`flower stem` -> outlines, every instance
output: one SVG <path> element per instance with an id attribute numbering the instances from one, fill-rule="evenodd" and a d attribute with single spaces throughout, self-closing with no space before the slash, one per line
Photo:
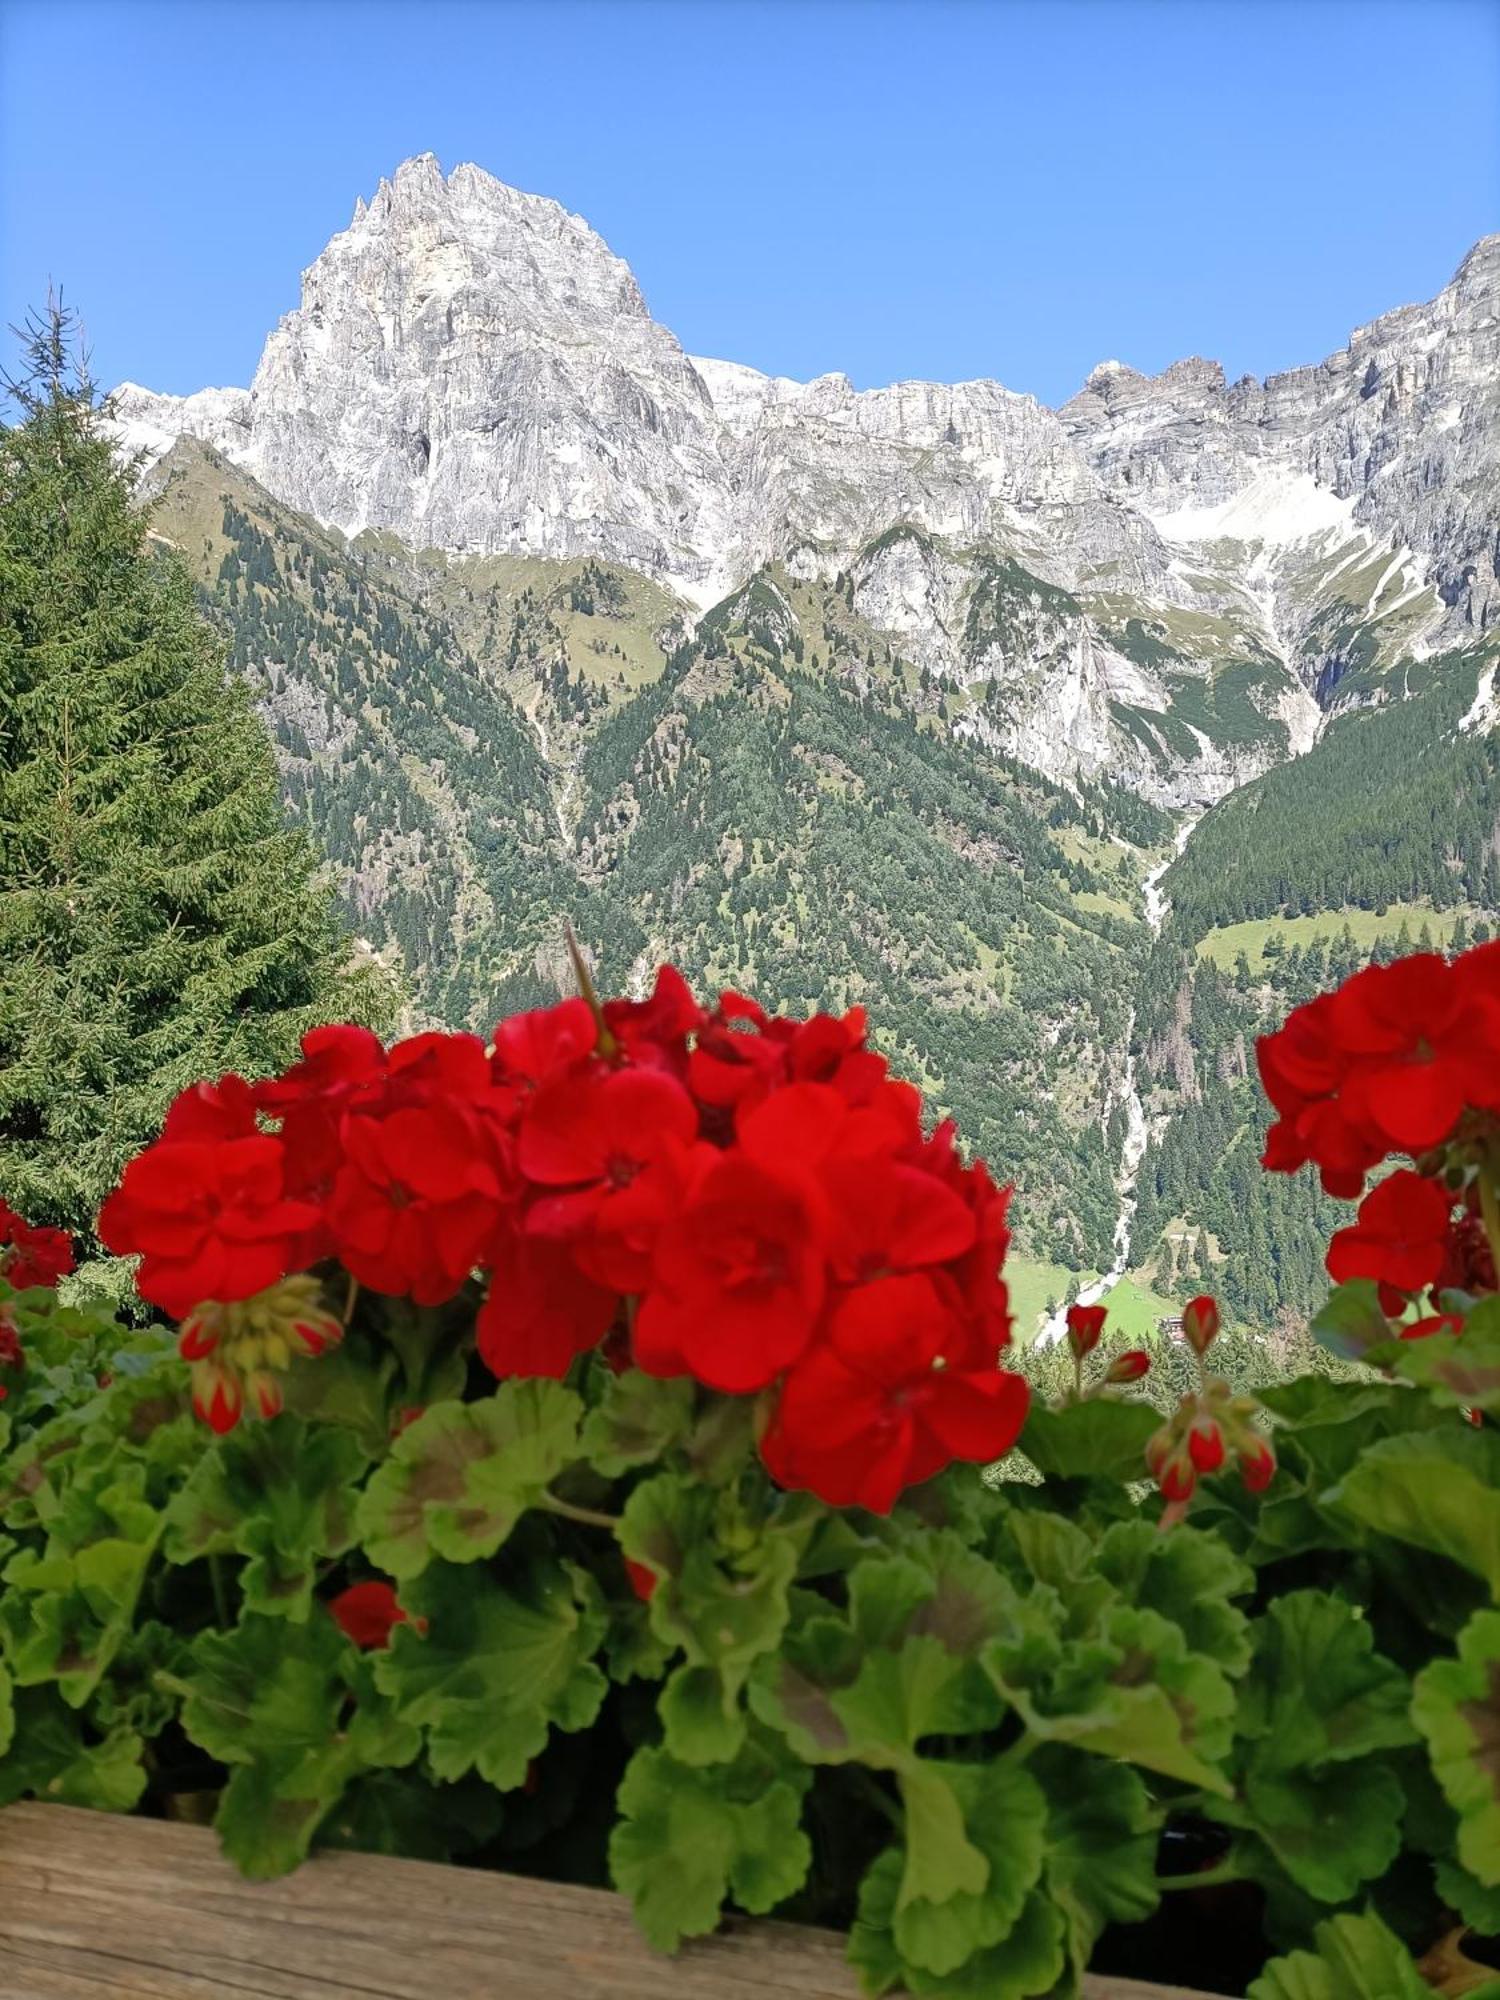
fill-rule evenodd
<path id="1" fill-rule="evenodd" d="M 1234 1865 L 1231 1858 L 1208 1869 L 1177 1875 L 1155 1877 L 1155 1886 L 1160 1891 L 1191 1890 L 1218 1886 L 1246 1879 L 1241 1870 Z"/>
<path id="2" fill-rule="evenodd" d="M 585 1525 L 595 1526 L 613 1534 L 621 1525 L 619 1517 L 609 1515 L 599 1511 L 574 1505 L 549 1492 L 542 1492 L 538 1504 L 544 1509 L 566 1519 Z"/>

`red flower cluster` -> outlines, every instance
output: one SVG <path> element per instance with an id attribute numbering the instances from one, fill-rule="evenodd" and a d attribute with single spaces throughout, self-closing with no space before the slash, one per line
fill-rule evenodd
<path id="1" fill-rule="evenodd" d="M 233 1076 L 182 1095 L 156 1143 L 131 1163 L 100 1217 L 100 1232 L 114 1251 L 140 1254 L 139 1289 L 175 1317 L 212 1327 L 217 1344 L 202 1362 L 234 1377 L 215 1421 L 235 1421 L 235 1390 L 268 1409 L 276 1398 L 264 1379 L 282 1351 L 307 1350 L 305 1314 L 205 1315 L 204 1304 L 251 1300 L 331 1257 L 365 1288 L 436 1306 L 483 1272 L 489 1285 L 478 1319 L 478 1351 L 496 1375 L 563 1375 L 577 1355 L 602 1344 L 609 1364 L 690 1377 L 719 1392 L 768 1395 L 762 1452 L 775 1478 L 840 1503 L 888 1509 L 900 1491 L 956 1458 L 985 1461 L 1008 1450 L 1025 1418 L 1026 1386 L 998 1366 L 1010 1329 L 1002 1266 L 1008 1192 L 959 1157 L 951 1125 L 924 1137 L 920 1097 L 867 1048 L 864 1010 L 791 1022 L 731 992 L 705 1012 L 674 969 L 662 968 L 650 999 L 594 1006 L 580 998 L 503 1022 L 488 1049 L 469 1034 L 424 1034 L 389 1048 L 355 1027 L 316 1030 L 284 1077 L 254 1087 Z"/>
<path id="2" fill-rule="evenodd" d="M 0 1276 L 13 1290 L 20 1291 L 35 1287 L 55 1288 L 60 1278 L 74 1270 L 74 1255 L 71 1237 L 62 1229 L 31 1226 L 0 1198 Z"/>
<path id="3" fill-rule="evenodd" d="M 1349 1199 L 1361 1194 L 1368 1171 L 1393 1153 L 1420 1158 L 1453 1140 L 1466 1113 L 1500 1113 L 1500 940 L 1471 949 L 1450 961 L 1436 953 L 1421 953 L 1359 971 L 1335 991 L 1296 1008 L 1279 1031 L 1258 1041 L 1257 1055 L 1263 1085 L 1278 1115 L 1269 1132 L 1263 1164 L 1274 1171 L 1294 1171 L 1307 1162 L 1317 1163 L 1326 1192 Z"/>

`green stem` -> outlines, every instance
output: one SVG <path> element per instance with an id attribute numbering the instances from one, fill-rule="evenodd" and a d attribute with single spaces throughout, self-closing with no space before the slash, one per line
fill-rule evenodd
<path id="1" fill-rule="evenodd" d="M 552 1512 L 560 1517 L 585 1525 L 594 1526 L 614 1534 L 621 1524 L 620 1518 L 591 1509 L 577 1506 L 560 1498 L 549 1492 L 543 1492 L 538 1503 L 544 1510 Z"/>
<path id="2" fill-rule="evenodd" d="M 222 1556 L 215 1554 L 208 1557 L 217 1624 L 221 1630 L 229 1630 L 233 1622 L 230 1616 L 226 1576 Z"/>
<path id="3" fill-rule="evenodd" d="M 1169 1876 L 1156 1875 L 1155 1886 L 1160 1892 L 1209 1888 L 1247 1879 L 1230 1859 L 1200 1872 Z"/>
<path id="4" fill-rule="evenodd" d="M 1002 1753 L 1003 1762 L 1013 1764 L 1023 1764 L 1040 1745 L 1041 1739 L 1027 1731 Z"/>
<path id="5" fill-rule="evenodd" d="M 847 1767 L 860 1793 L 884 1815 L 899 1831 L 904 1829 L 904 1816 L 898 1803 L 890 1797 L 878 1782 L 872 1773 L 857 1766 Z"/>

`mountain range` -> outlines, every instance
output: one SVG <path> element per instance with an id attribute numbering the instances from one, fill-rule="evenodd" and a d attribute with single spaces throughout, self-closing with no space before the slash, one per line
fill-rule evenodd
<path id="1" fill-rule="evenodd" d="M 1500 904 L 1493 726 L 1500 645 L 1500 234 L 1477 244 L 1436 299 L 1383 314 L 1323 362 L 1257 381 L 1193 357 L 1150 377 L 1109 360 L 1056 412 L 993 381 L 855 389 L 842 374 L 800 383 L 687 353 L 651 316 L 628 266 L 560 205 L 426 155 L 403 164 L 303 274 L 301 303 L 269 336 L 251 386 L 173 397 L 122 384 L 109 407 L 161 537 L 183 553 L 277 741 L 289 804 L 323 842 L 357 933 L 403 968 L 417 1017 L 476 1022 L 557 984 L 559 917 L 570 910 L 617 981 L 637 984 L 660 953 L 783 1002 L 869 1000 L 889 1047 L 1017 1178 L 1027 1311 L 1102 1273 L 1145 1298 L 1211 1279 L 1252 1322 L 1299 1308 L 1313 1284 L 1319 1197 L 1254 1182 L 1250 1038 L 1267 1016 L 1359 950 L 1488 926 Z"/>

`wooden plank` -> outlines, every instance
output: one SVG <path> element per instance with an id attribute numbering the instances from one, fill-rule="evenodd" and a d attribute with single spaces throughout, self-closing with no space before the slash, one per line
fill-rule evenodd
<path id="1" fill-rule="evenodd" d="M 635 1931 L 627 1901 L 616 1895 L 483 1871 L 344 1853 L 322 1854 L 291 1876 L 270 1884 L 248 1884 L 222 1859 L 209 1829 L 23 1803 L 0 1811 L 0 2000 L 767 2000 L 773 1993 L 808 2000 L 852 2000 L 858 1992 L 837 1934 L 763 1920 L 735 1922 L 668 1961 L 649 1952 Z M 1212 2000 L 1128 1980 L 1091 1976 L 1086 2000 Z"/>

